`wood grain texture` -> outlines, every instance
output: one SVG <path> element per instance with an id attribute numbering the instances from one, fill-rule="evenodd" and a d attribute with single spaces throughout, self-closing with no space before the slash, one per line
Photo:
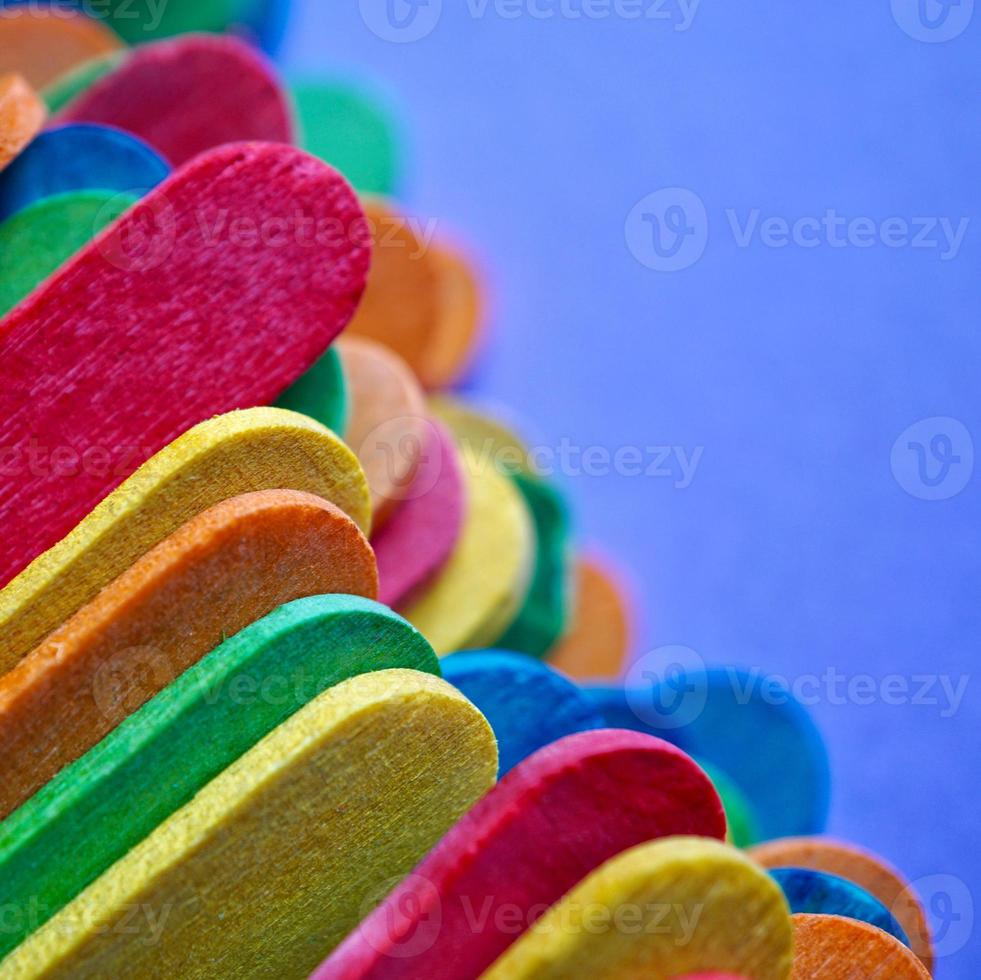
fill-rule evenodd
<path id="1" fill-rule="evenodd" d="M 47 115 L 44 103 L 23 77 L 17 74 L 0 72 L 0 171 L 4 170 L 32 140 L 44 124 Z"/>
<path id="2" fill-rule="evenodd" d="M 781 892 L 753 862 L 735 850 L 712 840 L 678 837 L 641 845 L 610 860 L 550 909 L 541 921 L 482 975 L 482 980 L 566 980 L 570 977 L 588 977 L 592 980 L 669 980 L 692 970 L 717 970 L 745 974 L 757 980 L 785 980 L 790 974 L 793 954 L 791 921 Z"/>
<path id="3" fill-rule="evenodd" d="M 465 450 L 462 455 L 467 504 L 467 513 L 462 533 L 449 559 L 421 597 L 402 612 L 429 640 L 439 654 L 493 646 L 514 619 L 527 593 L 534 561 L 534 535 L 530 515 L 512 480 Z"/>
<path id="4" fill-rule="evenodd" d="M 344 174 L 360 193 L 376 195 L 392 195 L 398 188 L 402 154 L 396 125 L 386 104 L 372 92 L 347 82 L 312 78 L 295 79 L 289 86 L 296 106 L 303 147 Z"/>
<path id="5" fill-rule="evenodd" d="M 1 958 L 33 931 L 51 917 L 251 747 L 324 690 L 361 673 L 398 667 L 439 675 L 439 664 L 430 646 L 407 622 L 375 602 L 354 596 L 324 595 L 292 601 L 230 638 L 181 675 L 86 754 L 62 772 L 0 826 L 0 903 L 7 911 L 0 937 Z"/>
<path id="6" fill-rule="evenodd" d="M 36 202 L 63 193 L 92 189 L 117 191 L 140 196 L 169 177 L 170 167 L 157 152 L 137 138 L 109 127 L 79 124 L 55 127 L 40 134 L 0 176 L 0 222 Z M 92 234 L 101 229 L 91 228 Z"/>
<path id="7" fill-rule="evenodd" d="M 8 815 L 66 766 L 83 755 L 128 716 L 217 645 L 286 602 L 306 596 L 335 593 L 377 597 L 377 571 L 369 543 L 355 523 L 337 507 L 319 498 L 289 490 L 268 490 L 229 499 L 200 514 L 146 554 L 0 679 L 0 747 L 5 775 L 0 788 L 0 818 Z"/>
<path id="8" fill-rule="evenodd" d="M 864 889 L 849 880 L 823 872 L 799 868 L 777 868 L 770 871 L 771 876 L 779 884 L 787 899 L 792 913 L 839 915 L 863 921 L 888 933 L 909 946 L 908 939 L 903 929 L 884 905 Z"/>
<path id="9" fill-rule="evenodd" d="M 554 667 L 579 680 L 612 680 L 620 677 L 626 668 L 632 643 L 633 618 L 626 588 L 618 576 L 604 560 L 586 556 L 577 562 L 570 629 L 557 645 L 549 651 L 547 658 Z"/>
<path id="10" fill-rule="evenodd" d="M 350 402 L 348 386 L 338 351 L 334 345 L 315 364 L 277 399 L 276 406 L 308 416 L 343 437 L 347 429 L 350 415 Z"/>
<path id="11" fill-rule="evenodd" d="M 930 975 L 915 954 L 896 938 L 866 923 L 848 918 L 833 916 L 800 914 L 792 916 L 795 950 L 792 980 L 928 980 Z"/>
<path id="12" fill-rule="evenodd" d="M 522 495 L 532 517 L 535 535 L 535 556 L 531 584 L 518 614 L 497 644 L 502 648 L 542 658 L 566 633 L 571 613 L 572 573 L 572 526 L 565 499 L 554 486 L 537 476 L 518 472 L 512 478 Z"/>
<path id="13" fill-rule="evenodd" d="M 413 865 L 492 783 L 497 762 L 492 734 L 485 720 L 457 691 L 438 678 L 412 671 L 392 670 L 361 675 L 328 690 L 290 718 L 222 773 L 0 964 L 0 978 L 99 979 L 107 977 L 209 979 L 217 976 L 280 980 L 303 979 L 359 920 L 382 887 L 406 874 Z"/>
<path id="14" fill-rule="evenodd" d="M 409 492 L 421 461 L 429 431 L 426 406 L 421 387 L 407 364 L 385 346 L 362 338 L 345 336 L 337 344 L 349 393 L 350 411 L 345 438 L 357 455 L 365 472 L 371 492 L 375 527 L 380 527 Z"/>
<path id="15" fill-rule="evenodd" d="M 418 376 L 439 317 L 440 301 L 440 275 L 429 243 L 422 240 L 417 230 L 419 226 L 394 210 L 393 206 L 380 198 L 368 197 L 363 202 L 374 244 L 372 266 L 363 300 L 349 328 L 348 335 L 357 335 L 380 343 L 398 354 Z"/>
<path id="16" fill-rule="evenodd" d="M 92 58 L 120 49 L 124 44 L 117 35 L 100 21 L 60 7 L 58 9 L 31 4 L 21 9 L 6 9 L 0 19 L 0 73 L 16 72 L 24 76 L 33 87 L 41 88 L 68 70 Z"/>
<path id="17" fill-rule="evenodd" d="M 6 532 L 0 540 L 0 583 L 4 584 L 59 539 L 139 465 L 193 425 L 221 412 L 269 403 L 313 364 L 350 319 L 363 286 L 369 258 L 367 250 L 345 235 L 310 241 L 299 233 L 307 221 L 339 222 L 343 228 L 356 226 L 362 217 L 356 197 L 340 176 L 313 158 L 281 144 L 229 145 L 202 155 L 172 176 L 99 237 L 0 323 L 0 443 L 11 456 L 4 472 L 0 517 Z M 244 235 L 243 227 L 270 229 L 276 219 L 298 234 L 275 238 Z M 86 459 L 96 452 L 107 465 L 95 467 Z"/>
<path id="18" fill-rule="evenodd" d="M 465 485 L 459 451 L 447 430 L 438 422 L 429 421 L 422 460 L 405 497 L 383 528 L 372 535 L 372 542 L 378 563 L 380 584 L 379 599 L 386 605 L 399 608 L 410 602 L 423 591 L 448 560 L 462 533 L 467 506 Z"/>
<path id="19" fill-rule="evenodd" d="M 8 672 L 33 648 L 148 551 L 201 512 L 227 498 L 250 492 L 281 488 L 308 492 L 338 505 L 366 534 L 370 528 L 370 501 L 366 481 L 355 456 L 342 441 L 319 424 L 297 414 L 274 408 L 258 408 L 225 414 L 194 427 L 149 460 L 92 511 L 61 542 L 38 558 L 0 593 L 0 674 Z"/>
<path id="20" fill-rule="evenodd" d="M 442 660 L 443 677 L 468 697 L 487 718 L 498 740 L 501 776 L 505 774 L 540 749 L 573 733 L 604 728 L 604 721 L 589 696 L 568 679 L 535 659 L 515 653 L 488 650 L 453 654 Z"/>
<path id="21" fill-rule="evenodd" d="M 759 845 L 750 851 L 750 856 L 765 868 L 794 867 L 808 868 L 839 876 L 856 883 L 882 902 L 896 918 L 910 940 L 910 945 L 928 971 L 933 972 L 934 957 L 930 929 L 922 901 L 901 873 L 879 856 L 850 844 L 827 838 L 805 837 L 782 839 Z"/>
<path id="22" fill-rule="evenodd" d="M 314 975 L 315 980 L 471 980 L 494 962 L 547 908 L 602 863 L 627 848 L 655 838 L 684 834 L 723 838 L 726 829 L 720 803 L 707 778 L 687 756 L 658 739 L 622 731 L 592 731 L 568 737 L 544 749 L 522 763 L 478 803 L 399 887 L 360 925 Z M 757 866 L 745 862 L 754 878 L 767 878 Z M 770 881 L 768 888 L 779 897 L 779 889 Z"/>
<path id="23" fill-rule="evenodd" d="M 419 375 L 422 382 L 429 389 L 445 388 L 459 382 L 469 367 L 481 338 L 484 325 L 486 300 L 472 259 L 457 247 L 442 244 L 432 247 L 439 278 L 439 313 L 436 326 L 419 366 Z"/>
<path id="24" fill-rule="evenodd" d="M 0 223 L 0 316 L 5 315 L 87 244 L 100 231 L 116 220 L 139 199 L 134 196 L 111 191 L 89 190 L 60 194 L 37 202 Z"/>
<path id="25" fill-rule="evenodd" d="M 115 126 L 139 136 L 165 156 L 175 166 L 182 165 L 206 150 L 228 143 L 251 141 L 294 143 L 295 134 L 292 112 L 287 98 L 270 65 L 246 43 L 233 38 L 204 35 L 191 35 L 139 46 L 112 71 L 86 88 L 56 115 L 61 122 L 90 122 Z"/>

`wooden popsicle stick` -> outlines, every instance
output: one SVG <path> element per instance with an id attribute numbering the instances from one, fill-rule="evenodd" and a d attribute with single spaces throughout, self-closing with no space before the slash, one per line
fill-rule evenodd
<path id="1" fill-rule="evenodd" d="M 346 336 L 337 342 L 350 397 L 350 413 L 345 439 L 358 456 L 371 489 L 375 528 L 379 528 L 408 493 L 421 460 L 429 429 L 425 400 L 418 382 L 407 365 L 395 354 L 382 345 L 362 338 Z"/>
<path id="2" fill-rule="evenodd" d="M 439 317 L 440 301 L 439 293 L 440 285 L 439 273 L 429 245 L 416 230 L 416 223 L 401 215 L 382 199 L 369 197 L 363 203 L 374 243 L 373 261 L 363 300 L 345 336 L 361 336 L 381 344 L 398 354 L 418 377 Z"/>
<path id="3" fill-rule="evenodd" d="M 579 680 L 612 680 L 620 677 L 626 668 L 632 641 L 632 618 L 625 588 L 605 562 L 591 557 L 578 560 L 570 630 L 546 657 L 554 667 Z"/>
<path id="4" fill-rule="evenodd" d="M 160 183 L 170 174 L 170 166 L 151 147 L 137 138 L 109 127 L 80 124 L 56 127 L 40 134 L 0 176 L 0 222 L 42 199 L 69 192 L 95 189 L 121 192 L 141 196 Z M 101 229 L 91 228 L 92 234 Z"/>
<path id="5" fill-rule="evenodd" d="M 277 399 L 276 406 L 308 416 L 343 437 L 347 429 L 350 415 L 350 400 L 348 387 L 338 349 L 334 345 L 302 376 Z"/>
<path id="6" fill-rule="evenodd" d="M 21 75 L 0 72 L 0 171 L 4 170 L 22 151 L 43 127 L 46 117 L 46 110 L 43 102 Z"/>
<path id="7" fill-rule="evenodd" d="M 129 50 L 125 49 L 92 58 L 61 74 L 50 83 L 44 87 L 41 93 L 50 113 L 54 115 L 99 80 L 117 68 L 130 54 Z"/>
<path id="8" fill-rule="evenodd" d="M 464 524 L 466 508 L 465 486 L 459 452 L 449 433 L 440 423 L 430 421 L 422 459 L 413 481 L 400 504 L 383 528 L 372 535 L 372 542 L 378 564 L 380 585 L 379 600 L 390 607 L 402 607 L 423 591 L 448 560 L 460 537 Z"/>
<path id="9" fill-rule="evenodd" d="M 450 428 L 461 447 L 467 449 L 484 463 L 492 464 L 509 475 L 518 472 L 539 475 L 539 471 L 530 448 L 513 428 L 488 412 L 471 407 L 458 398 L 444 394 L 432 395 L 429 400 L 430 412 Z"/>
<path id="10" fill-rule="evenodd" d="M 692 970 L 708 969 L 745 974 L 757 980 L 787 980 L 793 957 L 792 925 L 782 893 L 752 861 L 728 846 L 706 839 L 678 837 L 641 845 L 615 857 L 565 896 L 482 976 L 482 980 L 563 980 L 572 976 L 601 980 L 669 980 Z"/>
<path id="11" fill-rule="evenodd" d="M 750 850 L 749 855 L 765 868 L 793 867 L 808 868 L 839 876 L 859 885 L 885 905 L 895 917 L 909 938 L 911 947 L 929 972 L 933 971 L 934 957 L 930 929 L 922 902 L 903 875 L 880 857 L 853 845 L 826 838 L 803 837 L 783 839 L 761 844 Z"/>
<path id="12" fill-rule="evenodd" d="M 428 389 L 446 388 L 458 382 L 468 367 L 481 337 L 485 312 L 485 299 L 472 262 L 462 251 L 444 244 L 435 246 L 432 252 L 438 271 L 440 308 L 436 326 L 419 367 L 420 380 Z"/>
<path id="13" fill-rule="evenodd" d="M 37 202 L 0 224 L 0 316 L 4 316 L 89 242 L 97 234 L 137 202 L 137 197 L 112 191 L 89 190 L 60 194 Z"/>
<path id="14" fill-rule="evenodd" d="M 59 122 L 89 122 L 115 126 L 142 138 L 178 167 L 207 150 L 228 143 L 251 141 L 294 143 L 295 134 L 292 113 L 287 97 L 269 64 L 245 42 L 232 38 L 200 34 L 138 46 L 115 69 L 92 83 L 57 114 Z"/>
<path id="15" fill-rule="evenodd" d="M 661 659 L 635 662 L 624 687 L 588 687 L 609 725 L 644 731 L 664 737 L 698 759 L 717 767 L 732 779 L 751 803 L 762 839 L 821 832 L 826 825 L 830 803 L 830 766 L 827 746 L 812 717 L 789 688 L 769 676 L 763 684 L 759 673 L 732 667 L 706 669 L 699 665 L 673 662 L 670 648 Z"/>
<path id="16" fill-rule="evenodd" d="M 497 761 L 492 733 L 482 715 L 441 679 L 413 671 L 389 670 L 358 676 L 329 689 L 287 720 L 215 779 L 10 955 L 0 968 L 0 976 L 82 980 L 112 977 L 212 980 L 216 975 L 303 979 L 357 922 L 379 890 L 409 872 L 413 865 L 493 782 Z"/>
<path id="17" fill-rule="evenodd" d="M 450 655 L 442 660 L 443 676 L 466 696 L 487 718 L 498 740 L 501 776 L 506 774 L 538 750 L 573 733 L 604 728 L 604 721 L 589 696 L 573 683 L 544 664 L 527 656 L 501 651 L 475 651 Z"/>
<path id="18" fill-rule="evenodd" d="M 571 565 L 571 522 L 565 500 L 555 487 L 534 475 L 518 472 L 512 476 L 527 505 L 534 525 L 536 547 L 532 580 L 526 597 L 515 619 L 498 642 L 499 647 L 543 658 L 566 633 L 571 613 L 572 572 Z"/>
<path id="19" fill-rule="evenodd" d="M 39 7 L 37 3 L 3 10 L 0 20 L 0 73 L 16 72 L 24 76 L 34 88 L 43 87 L 68 70 L 94 57 L 123 48 L 122 40 L 101 21 L 71 10 Z"/>
<path id="20" fill-rule="evenodd" d="M 745 980 L 745 978 L 729 973 L 714 972 L 702 972 L 695 974 L 689 974 L 678 980 Z"/>
<path id="21" fill-rule="evenodd" d="M 201 512 L 227 498 L 254 491 L 282 488 L 308 492 L 338 505 L 366 534 L 370 527 L 370 501 L 366 481 L 355 456 L 343 442 L 319 424 L 297 414 L 274 408 L 259 408 L 230 413 L 199 424 L 159 452 L 95 508 L 61 542 L 38 558 L 0 593 L 0 675 L 10 670 L 31 650 L 148 551 Z M 101 464 L 111 466 L 105 456 Z"/>
<path id="22" fill-rule="evenodd" d="M 684 833 L 721 838 L 726 832 L 720 802 L 706 776 L 687 756 L 658 739 L 623 731 L 591 731 L 568 737 L 536 753 L 509 774 L 468 813 L 422 862 L 313 974 L 313 980 L 471 980 L 485 970 L 553 903 L 607 859 L 643 841 Z M 767 877 L 754 863 L 744 861 L 754 879 Z M 767 888 L 779 897 L 779 889 L 770 881 Z"/>
<path id="23" fill-rule="evenodd" d="M 377 572 L 371 547 L 355 523 L 334 505 L 314 496 L 289 490 L 269 490 L 232 498 L 204 511 L 146 554 L 0 679 L 0 746 L 5 776 L 0 787 L 0 817 L 6 816 L 221 641 L 287 602 L 309 595 L 340 593 L 376 598 Z"/>
<path id="24" fill-rule="evenodd" d="M 512 480 L 464 450 L 462 454 L 467 512 L 462 533 L 449 559 L 421 597 L 411 603 L 402 613 L 427 637 L 440 655 L 466 649 L 485 648 L 494 644 L 510 624 L 523 603 L 530 581 L 534 558 L 534 538 L 530 515 Z"/>
<path id="25" fill-rule="evenodd" d="M 884 905 L 864 889 L 852 882 L 838 876 L 803 868 L 777 868 L 770 871 L 771 876 L 779 884 L 787 899 L 792 913 L 838 915 L 863 921 L 890 934 L 909 946 L 907 934 Z"/>
<path id="26" fill-rule="evenodd" d="M 346 176 L 361 194 L 390 195 L 396 191 L 399 182 L 398 173 L 401 168 L 400 153 L 393 120 L 382 101 L 364 89 L 342 81 L 302 78 L 292 82 L 290 88 L 297 111 L 302 146 L 311 153 L 333 166 Z"/>
<path id="27" fill-rule="evenodd" d="M 109 228 L 0 323 L 0 442 L 6 454 L 0 502 L 0 583 L 5 584 L 39 554 L 56 543 L 136 467 L 195 424 L 222 412 L 271 402 L 314 363 L 347 322 L 357 304 L 369 260 L 368 251 L 348 234 L 309 238 L 309 222 L 336 223 L 340 229 L 355 229 L 363 218 L 357 200 L 340 176 L 304 153 L 278 144 L 228 145 L 205 154 L 177 172 Z M 105 469 L 85 464 L 92 451 L 109 460 Z"/>
<path id="28" fill-rule="evenodd" d="M 0 937 L 0 959 L 66 904 L 263 737 L 324 690 L 360 673 L 400 667 L 439 675 L 438 659 L 421 635 L 397 615 L 368 599 L 326 594 L 289 603 L 230 638 L 181 675 L 86 754 L 62 772 L 0 825 L 0 904 L 6 911 Z"/>
<path id="29" fill-rule="evenodd" d="M 792 980 L 853 980 L 859 976 L 864 980 L 928 980 L 930 975 L 915 954 L 896 938 L 866 923 L 843 917 L 823 915 L 798 914 L 792 917 L 795 949 Z"/>
<path id="30" fill-rule="evenodd" d="M 732 780 L 729 776 L 716 767 L 699 759 L 695 759 L 708 775 L 721 798 L 726 815 L 728 828 L 727 841 L 737 848 L 747 848 L 756 843 L 759 838 L 757 827 L 758 822 L 752 806 L 741 789 Z"/>

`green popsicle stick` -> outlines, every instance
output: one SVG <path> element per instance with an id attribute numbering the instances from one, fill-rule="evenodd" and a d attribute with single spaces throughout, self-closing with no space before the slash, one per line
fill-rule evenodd
<path id="1" fill-rule="evenodd" d="M 742 849 L 748 848 L 759 842 L 759 835 L 756 825 L 756 820 L 751 805 L 743 792 L 727 775 L 717 768 L 699 760 L 699 764 L 710 778 L 715 786 L 722 800 L 729 827 L 729 839 L 733 846 Z"/>
<path id="2" fill-rule="evenodd" d="M 541 478 L 527 473 L 514 471 L 510 475 L 518 487 L 530 509 L 536 531 L 537 549 L 532 583 L 524 604 L 516 619 L 496 645 L 500 648 L 539 657 L 544 657 L 565 632 L 570 618 L 571 600 L 571 531 L 568 513 L 564 500 L 555 488 Z"/>
<path id="3" fill-rule="evenodd" d="M 329 163 L 341 172 L 358 191 L 367 194 L 391 195 L 398 190 L 399 152 L 396 128 L 386 108 L 366 92 L 347 84 L 310 80 L 297 80 L 291 87 L 303 136 L 303 146 L 312 154 Z"/>
<path id="4" fill-rule="evenodd" d="M 91 59 L 61 75 L 48 85 L 41 93 L 51 115 L 58 112 L 102 78 L 114 71 L 130 55 L 127 50 L 113 52 Z"/>
<path id="5" fill-rule="evenodd" d="M 7 313 L 101 231 L 139 200 L 136 196 L 109 190 L 91 190 L 66 193 L 49 197 L 27 208 L 0 224 L 0 317 Z"/>
<path id="6" fill-rule="evenodd" d="M 427 641 L 407 622 L 385 607 L 364 598 L 334 595 L 305 598 L 286 605 L 227 640 L 131 716 L 85 756 L 66 769 L 0 825 L 0 958 L 20 943 L 213 779 L 286 719 L 326 689 L 358 674 L 391 668 L 405 668 L 440 675 L 438 661 Z"/>
<path id="7" fill-rule="evenodd" d="M 348 426 L 350 406 L 348 389 L 340 356 L 336 349 L 331 348 L 315 365 L 280 396 L 275 407 L 291 410 L 312 418 L 343 437 Z"/>

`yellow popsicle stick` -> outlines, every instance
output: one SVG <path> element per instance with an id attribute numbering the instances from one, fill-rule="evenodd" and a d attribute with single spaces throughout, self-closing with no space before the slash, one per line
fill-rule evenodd
<path id="1" fill-rule="evenodd" d="M 462 447 L 469 449 L 482 464 L 492 462 L 506 472 L 522 472 L 534 475 L 539 473 L 529 446 L 515 431 L 502 421 L 451 396 L 445 395 L 435 395 L 430 398 L 430 408 L 433 414 L 449 427 Z"/>
<path id="2" fill-rule="evenodd" d="M 47 635 L 75 613 L 144 554 L 198 514 L 217 503 L 239 494 L 270 489 L 288 489 L 306 491 L 337 505 L 367 534 L 371 523 L 370 495 L 365 477 L 353 452 L 331 431 L 300 414 L 273 408 L 255 408 L 219 416 L 197 425 L 149 460 L 104 500 L 63 540 L 40 556 L 0 592 L 0 675 L 10 670 Z"/>
<path id="3" fill-rule="evenodd" d="M 463 532 L 450 558 L 427 592 L 402 614 L 427 638 L 438 654 L 442 655 L 461 650 L 491 646 L 506 630 L 519 610 L 529 585 L 533 567 L 535 543 L 530 514 L 513 481 L 501 474 L 492 463 L 480 460 L 464 447 L 462 457 L 467 493 L 467 512 Z"/>
<path id="4" fill-rule="evenodd" d="M 0 966 L 2 980 L 173 977 L 207 980 L 217 977 L 305 978 L 370 909 L 493 783 L 497 767 L 496 742 L 487 721 L 459 692 L 438 678 L 412 671 L 392 670 L 358 676 L 325 692 L 261 741 L 20 946 Z"/>
<path id="5" fill-rule="evenodd" d="M 591 980 L 668 980 L 691 973 L 716 971 L 763 980 L 784 980 L 791 975 L 793 956 L 793 935 L 788 906 L 777 884 L 745 855 L 719 842 L 697 838 L 669 838 L 636 847 L 611 860 L 561 899 L 483 975 L 483 980 L 566 980 L 571 977 L 587 977 Z"/>

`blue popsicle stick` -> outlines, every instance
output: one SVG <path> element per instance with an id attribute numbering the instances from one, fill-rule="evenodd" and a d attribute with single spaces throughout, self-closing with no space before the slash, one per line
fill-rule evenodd
<path id="1" fill-rule="evenodd" d="M 596 687 L 588 690 L 609 726 L 647 732 L 668 740 L 692 756 L 721 769 L 741 789 L 753 807 L 761 840 L 818 834 L 826 828 L 830 802 L 830 772 L 826 744 L 808 712 L 788 690 L 768 679 L 765 685 L 748 672 L 734 668 L 692 669 L 654 680 L 647 689 Z"/>
<path id="2" fill-rule="evenodd" d="M 908 936 L 895 918 L 883 903 L 855 883 L 841 877 L 809 869 L 793 868 L 771 869 L 770 874 L 783 890 L 792 914 L 817 914 L 842 916 L 865 922 L 888 933 L 909 946 Z"/>
<path id="3" fill-rule="evenodd" d="M 0 175 L 0 222 L 41 200 L 64 193 L 82 190 L 106 190 L 131 193 L 141 196 L 164 180 L 172 170 L 162 156 L 137 137 L 111 127 L 92 124 L 71 124 L 43 131 Z"/>
<path id="4" fill-rule="evenodd" d="M 542 662 L 525 655 L 499 651 L 481 651 L 454 654 L 442 659 L 443 677 L 459 689 L 487 718 L 499 741 L 501 776 L 533 753 L 559 739 L 574 733 L 606 727 L 603 719 L 586 693 L 570 680 Z"/>

